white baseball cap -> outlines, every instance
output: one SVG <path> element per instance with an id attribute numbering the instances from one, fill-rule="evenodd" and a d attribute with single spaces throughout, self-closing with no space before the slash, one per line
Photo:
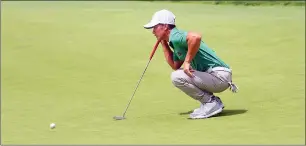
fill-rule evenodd
<path id="1" fill-rule="evenodd" d="M 143 28 L 150 29 L 159 24 L 168 24 L 175 25 L 175 16 L 171 11 L 164 9 L 156 12 L 155 13 L 152 18 L 150 22 L 143 26 L 145 27 Z"/>

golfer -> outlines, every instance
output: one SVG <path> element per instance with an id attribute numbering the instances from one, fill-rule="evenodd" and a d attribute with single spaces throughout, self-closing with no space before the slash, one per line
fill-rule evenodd
<path id="1" fill-rule="evenodd" d="M 190 118 L 197 119 L 208 118 L 222 112 L 224 106 L 220 98 L 214 95 L 214 93 L 219 93 L 224 91 L 229 88 L 233 92 L 237 92 L 238 88 L 232 82 L 232 71 L 228 65 L 216 55 L 217 54 L 202 41 L 201 35 L 195 32 L 187 32 L 180 29 L 175 25 L 175 15 L 168 10 L 164 9 L 156 12 L 149 23 L 143 26 L 147 29 L 153 29 L 152 33 L 156 36 L 157 39 L 161 39 L 161 41 L 165 58 L 170 67 L 174 70 L 171 75 L 171 80 L 175 87 L 176 87 L 192 98 L 200 102 L 200 107 L 196 109 L 190 114 Z"/>

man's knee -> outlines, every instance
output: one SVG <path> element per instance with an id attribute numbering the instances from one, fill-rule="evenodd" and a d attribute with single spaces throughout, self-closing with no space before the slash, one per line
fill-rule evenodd
<path id="1" fill-rule="evenodd" d="M 177 87 L 177 86 L 181 86 L 185 84 L 187 82 L 186 77 L 186 76 L 183 70 L 175 70 L 177 71 L 173 71 L 171 74 L 171 79 L 173 84 Z"/>

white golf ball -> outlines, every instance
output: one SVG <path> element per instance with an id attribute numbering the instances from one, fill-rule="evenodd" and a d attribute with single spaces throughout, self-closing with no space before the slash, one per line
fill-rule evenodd
<path id="1" fill-rule="evenodd" d="M 51 123 L 50 126 L 51 129 L 54 129 L 56 127 L 55 123 Z"/>

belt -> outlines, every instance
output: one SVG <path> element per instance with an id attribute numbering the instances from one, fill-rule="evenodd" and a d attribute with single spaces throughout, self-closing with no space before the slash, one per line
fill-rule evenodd
<path id="1" fill-rule="evenodd" d="M 228 68 L 222 67 L 216 67 L 212 68 L 212 71 L 221 71 L 232 72 L 232 70 Z"/>
<path id="2" fill-rule="evenodd" d="M 210 66 L 209 70 L 208 68 L 206 72 L 211 73 L 209 72 L 216 71 L 223 71 L 230 72 L 231 74 L 232 70 L 231 69 L 224 67 L 217 67 L 211 68 Z"/>

